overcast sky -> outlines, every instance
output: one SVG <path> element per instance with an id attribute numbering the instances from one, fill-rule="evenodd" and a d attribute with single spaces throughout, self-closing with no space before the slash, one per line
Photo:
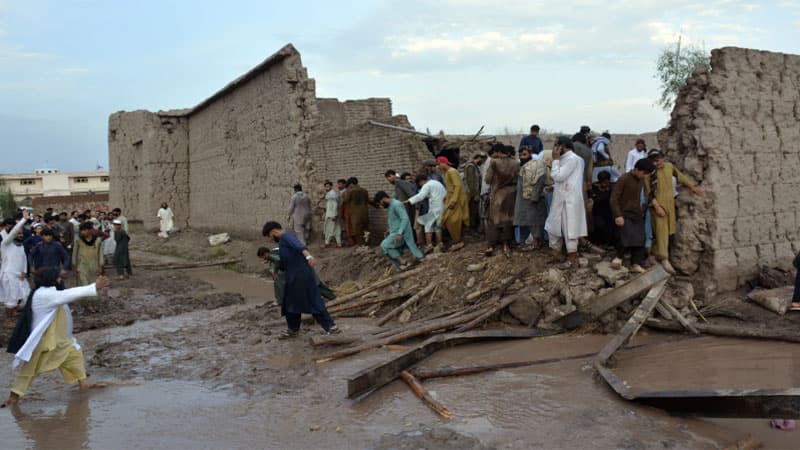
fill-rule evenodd
<path id="1" fill-rule="evenodd" d="M 193 106 L 289 42 L 298 48 L 311 77 L 317 80 L 317 96 L 342 98 L 391 97 L 396 114 L 407 114 L 417 129 L 471 134 L 485 124 L 487 133 L 524 130 L 535 122 L 550 131 L 573 131 L 583 123 L 615 133 L 655 131 L 665 125 L 669 115 L 655 106 L 659 85 L 653 77 L 656 54 L 682 34 L 685 40 L 708 49 L 729 45 L 800 54 L 800 1 L 767 2 L 728 0 L 684 1 L 639 0 L 521 1 L 448 0 L 326 1 L 212 1 L 0 0 L 0 172 L 26 172 L 46 166 L 67 170 L 88 170 L 107 165 L 107 116 L 118 110 L 183 108 Z"/>

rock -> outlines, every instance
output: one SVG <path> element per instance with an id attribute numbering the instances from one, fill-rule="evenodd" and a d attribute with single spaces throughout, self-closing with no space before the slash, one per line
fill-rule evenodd
<path id="1" fill-rule="evenodd" d="M 399 320 L 401 323 L 405 323 L 409 321 L 411 317 L 411 311 L 407 310 L 404 310 L 400 313 Z"/>
<path id="2" fill-rule="evenodd" d="M 776 313 L 782 315 L 786 313 L 791 305 L 794 290 L 793 286 L 786 286 L 777 289 L 761 290 L 754 290 L 748 294 L 748 299 L 758 304 L 768 310 Z"/>
<path id="3" fill-rule="evenodd" d="M 508 307 L 509 314 L 523 324 L 529 327 L 534 327 L 541 317 L 542 313 L 542 306 L 537 302 L 535 298 L 527 296 L 522 296 Z"/>
<path id="4" fill-rule="evenodd" d="M 795 274 L 790 270 L 783 270 L 779 268 L 762 268 L 759 274 L 757 282 L 760 287 L 767 289 L 774 289 L 786 286 L 794 285 Z"/>
<path id="5" fill-rule="evenodd" d="M 666 292 L 662 300 L 668 302 L 677 309 L 680 310 L 690 305 L 690 301 L 694 298 L 694 287 L 690 282 L 672 280 L 669 284 Z"/>
<path id="6" fill-rule="evenodd" d="M 600 263 L 596 264 L 595 269 L 598 275 L 605 280 L 607 284 L 611 286 L 615 286 L 622 278 L 628 275 L 629 271 L 627 268 L 623 267 L 619 269 L 612 269 L 610 261 L 601 261 Z"/>
<path id="7" fill-rule="evenodd" d="M 542 321 L 546 323 L 551 323 L 575 311 L 576 309 L 574 305 L 560 305 L 549 309 L 545 317 Z"/>
<path id="8" fill-rule="evenodd" d="M 582 257 L 578 259 L 578 266 L 581 268 L 585 268 L 589 266 L 589 261 L 587 258 L 583 257 Z"/>
<path id="9" fill-rule="evenodd" d="M 243 342 L 248 345 L 255 345 L 259 344 L 263 341 L 262 340 L 261 336 L 255 336 L 248 338 Z"/>
<path id="10" fill-rule="evenodd" d="M 591 289 L 585 286 L 576 286 L 574 287 L 570 287 L 573 302 L 577 308 L 577 309 L 582 311 L 587 310 L 596 296 L 595 292 Z"/>
<path id="11" fill-rule="evenodd" d="M 230 237 L 228 233 L 222 233 L 218 234 L 215 234 L 208 237 L 208 241 L 210 246 L 218 246 L 226 243 L 230 241 Z"/>
<path id="12" fill-rule="evenodd" d="M 475 272 L 484 270 L 486 268 L 486 264 L 484 263 L 478 263 L 474 264 L 471 264 L 467 266 L 467 271 L 470 272 Z"/>
<path id="13" fill-rule="evenodd" d="M 471 289 L 475 284 L 475 278 L 474 276 L 469 278 L 466 284 L 466 288 L 469 289 Z"/>

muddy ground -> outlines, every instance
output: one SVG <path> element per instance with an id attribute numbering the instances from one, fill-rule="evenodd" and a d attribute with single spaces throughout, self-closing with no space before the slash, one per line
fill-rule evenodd
<path id="1" fill-rule="evenodd" d="M 273 304 L 272 287 L 254 253 L 260 241 L 235 241 L 219 249 L 209 249 L 201 233 L 183 232 L 164 242 L 151 235 L 133 234 L 134 263 L 161 264 L 242 257 L 237 266 L 168 271 L 135 268 L 133 279 L 114 282 L 99 303 L 99 313 L 90 314 L 78 305 L 74 312 L 78 340 L 83 345 L 91 380 L 112 381 L 112 386 L 82 395 L 63 385 L 55 372 L 38 379 L 19 409 L 0 422 L 0 434 L 9 448 L 156 448 L 415 448 L 443 449 L 472 448 L 720 448 L 752 433 L 770 448 L 790 448 L 794 434 L 769 430 L 765 421 L 709 420 L 671 416 L 662 411 L 635 406 L 620 399 L 595 377 L 588 359 L 535 367 L 507 370 L 475 376 L 425 382 L 425 387 L 454 413 L 453 421 L 443 422 L 414 397 L 402 382 L 396 382 L 358 402 L 345 399 L 345 377 L 396 354 L 381 348 L 323 365 L 313 362 L 331 349 L 311 347 L 307 339 L 320 331 L 308 324 L 299 340 L 279 341 L 279 310 Z M 609 338 L 582 330 L 573 334 L 531 340 L 472 345 L 441 352 L 421 363 L 419 369 L 451 367 L 573 355 L 598 350 Z M 348 249 L 320 249 L 312 245 L 322 279 L 348 293 L 383 275 L 389 265 L 372 251 Z M 459 275 L 452 284 L 462 288 L 446 288 L 412 314 L 424 316 L 461 304 L 458 294 L 474 275 Z M 502 275 L 491 268 L 528 265 L 537 273 L 547 261 L 529 254 L 514 254 L 509 262 L 497 256 L 474 285 Z M 763 315 L 761 309 L 731 296 L 726 321 L 756 320 Z M 451 273 L 467 260 L 482 261 L 479 243 L 467 247 L 457 259 L 434 258 L 427 264 L 453 265 Z M 338 319 L 345 335 L 361 335 L 376 329 L 372 318 Z M 672 340 L 675 336 L 642 331 L 632 344 Z M 694 370 L 692 357 L 682 354 L 683 369 L 671 367 L 673 374 Z M 747 345 L 713 338 L 697 346 Z M 779 317 L 767 312 L 764 320 L 797 321 L 796 314 Z M 0 369 L 0 384 L 10 385 L 11 373 Z M 2 357 L 3 368 L 12 361 L 8 355 Z M 396 289 L 416 285 L 410 281 Z"/>

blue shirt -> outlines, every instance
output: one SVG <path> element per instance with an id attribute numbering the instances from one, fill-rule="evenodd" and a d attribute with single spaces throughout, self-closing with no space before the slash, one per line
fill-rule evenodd
<path id="1" fill-rule="evenodd" d="M 521 140 L 519 146 L 519 150 L 526 148 L 530 149 L 532 154 L 538 154 L 544 150 L 543 144 L 540 138 L 537 136 L 525 135 Z"/>
<path id="2" fill-rule="evenodd" d="M 71 259 L 69 254 L 60 242 L 53 240 L 49 245 L 43 241 L 39 243 L 31 250 L 30 257 L 30 264 L 32 268 L 53 267 L 61 268 L 63 263 L 63 269 L 68 270 L 70 266 Z"/>

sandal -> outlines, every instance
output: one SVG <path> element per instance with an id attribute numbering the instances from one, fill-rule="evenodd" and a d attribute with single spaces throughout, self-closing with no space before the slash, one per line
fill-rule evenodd
<path id="1" fill-rule="evenodd" d="M 288 339 L 295 338 L 299 335 L 299 331 L 289 330 L 284 330 L 278 335 L 278 339 L 283 340 Z"/>

